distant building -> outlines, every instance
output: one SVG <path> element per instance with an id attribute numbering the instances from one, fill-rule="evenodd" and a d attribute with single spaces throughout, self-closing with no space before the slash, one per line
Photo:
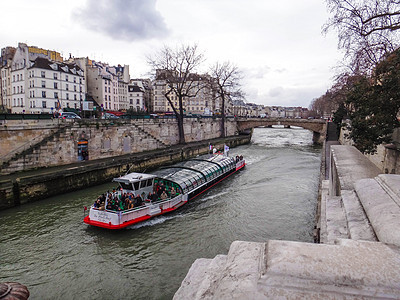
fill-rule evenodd
<path id="1" fill-rule="evenodd" d="M 88 94 L 92 97 L 99 107 L 101 107 L 107 110 L 125 110 L 129 108 L 128 99 L 129 70 L 129 66 L 125 65 L 124 67 L 120 66 L 114 67 L 104 63 L 87 60 L 85 64 L 87 79 Z"/>
<path id="2" fill-rule="evenodd" d="M 145 100 L 144 102 L 145 96 L 145 92 L 143 88 L 138 85 L 131 83 L 129 84 L 128 85 L 128 98 L 129 106 L 128 108 L 139 112 L 140 111 L 146 111 Z"/>
<path id="3" fill-rule="evenodd" d="M 222 103 L 221 100 L 217 97 L 210 84 L 210 79 L 209 75 L 190 74 L 186 85 L 195 86 L 193 97 L 185 97 L 182 102 L 184 111 L 187 114 L 206 115 L 221 114 Z M 152 97 L 153 111 L 157 113 L 173 112 L 172 106 L 168 101 L 165 95 L 168 90 L 167 79 L 168 74 L 165 71 L 157 70 L 155 79 L 152 84 L 153 90 Z M 171 93 L 168 95 L 176 110 L 179 106 L 179 102 L 178 97 L 175 93 Z M 231 101 L 228 99 L 225 104 L 225 111 L 232 111 Z"/>
<path id="4" fill-rule="evenodd" d="M 2 49 L 2 56 L 1 60 L 2 64 L 0 75 L 2 84 L 2 104 L 6 106 L 8 110 L 14 113 L 51 113 L 58 108 L 71 108 L 80 109 L 81 103 L 84 99 L 85 93 L 84 75 L 82 70 L 77 64 L 66 64 L 58 52 L 35 47 L 28 46 L 20 42 L 13 52 L 11 47 Z"/>
<path id="5" fill-rule="evenodd" d="M 82 103 L 85 99 L 85 95 L 84 72 L 75 64 L 68 64 L 53 62 L 43 58 L 39 57 L 32 61 L 27 69 L 28 75 L 25 81 L 28 86 L 26 92 L 27 98 L 25 112 L 34 113 L 51 113 L 59 109 L 69 109 L 82 110 Z M 15 86 L 13 86 L 13 104 L 18 104 L 14 108 L 15 113 L 22 112 L 18 106 L 19 102 L 18 89 L 18 72 L 16 76 Z M 13 78 L 14 81 L 14 73 Z"/>

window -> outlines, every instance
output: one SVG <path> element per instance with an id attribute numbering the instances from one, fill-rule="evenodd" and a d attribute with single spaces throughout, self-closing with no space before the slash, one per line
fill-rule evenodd
<path id="1" fill-rule="evenodd" d="M 107 87 L 105 87 L 105 92 L 107 92 Z"/>
<path id="2" fill-rule="evenodd" d="M 74 77 L 74 83 L 76 83 L 76 77 Z"/>
<path id="3" fill-rule="evenodd" d="M 82 78 L 80 78 L 79 81 L 80 84 L 82 84 Z"/>
<path id="4" fill-rule="evenodd" d="M 54 89 L 58 89 L 58 83 L 56 82 L 54 82 Z"/>
<path id="5" fill-rule="evenodd" d="M 66 99 L 69 100 L 69 95 L 70 94 L 66 93 Z"/>
<path id="6" fill-rule="evenodd" d="M 53 74 L 54 79 L 58 79 L 58 74 L 56 73 Z"/>
<path id="7" fill-rule="evenodd" d="M 68 81 L 68 75 L 65 75 L 65 80 Z"/>
<path id="8" fill-rule="evenodd" d="M 54 92 L 54 98 L 57 99 L 58 99 L 58 92 Z"/>
<path id="9" fill-rule="evenodd" d="M 47 105 L 46 101 L 42 101 L 42 107 L 44 108 L 48 107 L 45 105 Z"/>
<path id="10" fill-rule="evenodd" d="M 45 71 L 41 71 L 41 77 L 44 78 L 45 78 Z"/>
<path id="11" fill-rule="evenodd" d="M 19 81 L 19 74 L 17 74 L 17 81 Z"/>
<path id="12" fill-rule="evenodd" d="M 66 84 L 66 85 L 66 89 L 68 92 L 69 88 L 68 84 Z"/>
<path id="13" fill-rule="evenodd" d="M 74 94 L 74 100 L 77 100 L 77 96 L 78 95 Z"/>
<path id="14" fill-rule="evenodd" d="M 46 98 L 46 91 L 42 91 L 42 98 Z"/>
<path id="15" fill-rule="evenodd" d="M 41 82 L 43 88 L 47 87 L 46 86 L 46 82 L 44 81 Z"/>

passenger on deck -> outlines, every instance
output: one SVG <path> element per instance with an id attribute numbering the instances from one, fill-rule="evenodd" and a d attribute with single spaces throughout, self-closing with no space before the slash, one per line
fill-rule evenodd
<path id="1" fill-rule="evenodd" d="M 166 191 L 164 190 L 166 190 L 164 185 L 162 182 L 159 186 L 159 188 L 157 192 L 158 196 L 161 197 L 162 193 Z"/>
<path id="2" fill-rule="evenodd" d="M 171 198 L 174 198 L 176 195 L 176 191 L 174 187 L 171 187 L 171 191 L 170 194 Z"/>
<path id="3" fill-rule="evenodd" d="M 165 200 L 169 197 L 168 196 L 165 190 L 164 190 L 161 195 L 161 197 L 160 195 L 161 200 Z"/>
<path id="4" fill-rule="evenodd" d="M 101 204 L 100 203 L 100 198 L 99 198 L 94 202 L 93 207 L 96 208 L 100 208 Z"/>
<path id="5" fill-rule="evenodd" d="M 135 202 L 134 206 L 137 207 L 141 206 L 143 201 L 142 200 L 142 199 L 139 194 L 135 197 Z"/>

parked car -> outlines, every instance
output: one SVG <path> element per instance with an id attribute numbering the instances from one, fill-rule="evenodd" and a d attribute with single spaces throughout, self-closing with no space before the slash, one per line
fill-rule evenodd
<path id="1" fill-rule="evenodd" d="M 113 114 L 105 112 L 101 117 L 101 119 L 119 119 L 119 117 Z"/>
<path id="2" fill-rule="evenodd" d="M 60 114 L 60 118 L 67 119 L 81 119 L 81 117 L 75 113 L 71 112 L 63 112 Z"/>

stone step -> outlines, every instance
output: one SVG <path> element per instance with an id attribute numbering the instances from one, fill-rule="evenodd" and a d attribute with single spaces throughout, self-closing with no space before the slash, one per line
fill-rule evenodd
<path id="1" fill-rule="evenodd" d="M 356 182 L 355 186 L 355 190 L 365 211 L 379 241 L 400 246 L 400 205 L 399 207 L 400 200 L 399 196 L 400 175 L 392 175 L 382 174 L 377 177 L 379 178 L 369 179 L 363 179 Z"/>
<path id="2" fill-rule="evenodd" d="M 207 259 L 201 258 L 196 260 L 190 269 L 188 273 L 182 283 L 177 293 L 175 294 L 174 299 L 197 299 L 201 297 L 201 295 L 206 293 L 220 278 L 224 268 L 226 267 L 227 255 L 218 255 L 213 259 Z"/>
<path id="3" fill-rule="evenodd" d="M 332 245 L 270 240 L 266 243 L 244 242 L 233 242 L 227 256 L 214 259 L 199 259 L 195 261 L 180 288 L 175 294 L 174 299 L 316 299 L 397 299 L 400 294 L 400 248 L 377 242 L 357 241 L 346 239 L 339 239 L 336 244 Z"/>
<path id="4" fill-rule="evenodd" d="M 326 219 L 327 243 L 331 244 L 335 243 L 336 239 L 343 238 L 349 238 L 350 236 L 348 230 L 346 217 L 345 212 L 342 201 L 341 196 L 328 196 L 326 199 Z"/>
<path id="5" fill-rule="evenodd" d="M 344 205 L 347 224 L 350 239 L 359 240 L 373 241 L 377 241 L 377 239 L 373 229 L 357 196 L 355 192 L 351 190 L 352 191 L 343 191 L 341 196 L 343 205 Z"/>

